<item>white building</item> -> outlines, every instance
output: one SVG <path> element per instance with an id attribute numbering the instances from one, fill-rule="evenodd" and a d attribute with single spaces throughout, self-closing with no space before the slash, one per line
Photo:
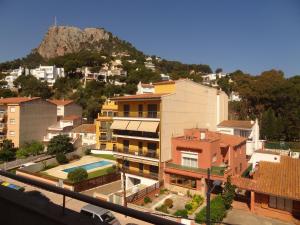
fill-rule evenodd
<path id="1" fill-rule="evenodd" d="M 82 145 L 85 146 L 95 145 L 96 143 L 96 125 L 94 124 L 82 124 L 79 126 L 75 127 L 72 131 L 73 140 L 80 137 L 81 139 Z"/>
<path id="2" fill-rule="evenodd" d="M 257 152 L 254 152 L 249 161 L 252 165 L 252 170 L 253 172 L 258 165 L 259 167 L 259 162 L 261 161 L 265 161 L 270 162 L 279 163 L 280 161 L 281 156 L 278 154 L 272 153 L 265 151 L 261 151 Z"/>
<path id="3" fill-rule="evenodd" d="M 227 76 L 227 74 L 223 73 L 210 73 L 212 74 L 207 74 L 202 76 L 203 80 L 203 84 L 211 84 L 211 83 L 216 81 L 216 80 Z"/>
<path id="4" fill-rule="evenodd" d="M 58 68 L 54 65 L 55 66 L 42 66 L 40 65 L 39 67 L 34 69 L 30 70 L 30 74 L 34 76 L 38 79 L 42 81 L 48 81 L 46 82 L 50 85 L 48 86 L 53 86 L 57 78 L 64 77 L 64 68 Z"/>
<path id="5" fill-rule="evenodd" d="M 170 80 L 170 76 L 165 74 L 160 74 L 162 81 L 169 81 Z"/>
<path id="6" fill-rule="evenodd" d="M 20 76 L 27 73 L 28 75 L 28 69 L 24 69 L 26 68 L 20 66 L 18 69 L 15 69 L 7 73 L 8 74 L 4 79 L 7 83 L 7 88 L 13 88 L 14 86 L 13 82 Z"/>
<path id="7" fill-rule="evenodd" d="M 145 62 L 144 63 L 144 64 L 146 68 L 151 70 L 154 71 L 155 71 L 155 66 L 152 61 L 152 58 L 151 57 L 147 57 Z"/>
<path id="8" fill-rule="evenodd" d="M 246 152 L 247 156 L 252 156 L 253 152 L 259 150 L 263 148 L 263 141 L 259 139 L 260 134 L 258 121 L 257 119 L 254 121 L 230 120 L 225 120 L 218 124 L 217 126 L 217 130 L 221 133 L 233 135 L 236 135 L 247 138 L 246 147 Z"/>
<path id="9" fill-rule="evenodd" d="M 232 101 L 241 101 L 241 99 L 237 92 L 231 92 L 230 97 L 229 95 L 229 100 Z"/>
<path id="10" fill-rule="evenodd" d="M 151 84 L 153 83 L 147 84 L 145 84 L 140 81 L 137 86 L 137 90 L 136 94 L 143 94 L 150 93 L 154 93 L 154 85 Z"/>

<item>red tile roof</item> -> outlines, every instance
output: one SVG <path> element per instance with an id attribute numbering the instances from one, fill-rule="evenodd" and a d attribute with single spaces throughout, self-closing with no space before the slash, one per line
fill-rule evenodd
<path id="1" fill-rule="evenodd" d="M 82 118 L 80 117 L 82 116 L 74 115 L 66 115 L 68 116 L 64 116 L 61 120 L 68 120 L 72 121 L 78 119 Z"/>
<path id="2" fill-rule="evenodd" d="M 48 99 L 48 101 L 56 105 L 64 105 L 62 106 L 67 105 L 73 102 L 73 100 L 66 100 L 52 99 Z"/>
<path id="3" fill-rule="evenodd" d="M 154 88 L 154 85 L 150 84 L 142 83 L 141 86 L 145 88 Z"/>
<path id="4" fill-rule="evenodd" d="M 150 93 L 148 94 L 142 94 L 132 95 L 116 97 L 111 98 L 111 100 L 117 101 L 120 100 L 126 100 L 143 99 L 159 99 L 164 95 L 166 95 L 166 93 L 160 94 Z"/>
<path id="5" fill-rule="evenodd" d="M 253 127 L 254 123 L 253 121 L 234 120 L 226 120 L 222 121 L 219 125 L 218 123 L 218 126 L 223 127 L 229 127 L 238 128 L 251 129 Z"/>
<path id="6" fill-rule="evenodd" d="M 72 132 L 77 133 L 96 133 L 96 128 L 95 124 L 83 124 L 79 126 L 74 128 L 72 131 Z"/>
<path id="7" fill-rule="evenodd" d="M 0 100 L 0 104 L 19 104 L 23 102 L 26 102 L 38 99 L 40 99 L 40 97 L 13 97 L 9 98 L 1 98 Z"/>
<path id="8" fill-rule="evenodd" d="M 257 170 L 254 174 L 253 179 L 241 178 L 233 178 L 232 182 L 237 186 L 243 189 L 250 190 L 260 193 L 282 197 L 293 199 L 300 200 L 300 160 L 296 159 L 286 156 L 281 156 L 280 163 L 261 161 Z"/>

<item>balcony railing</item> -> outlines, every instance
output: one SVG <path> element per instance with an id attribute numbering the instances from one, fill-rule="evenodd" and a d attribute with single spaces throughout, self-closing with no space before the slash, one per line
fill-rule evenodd
<path id="1" fill-rule="evenodd" d="M 117 148 L 114 150 L 113 151 L 117 153 L 122 153 L 131 155 L 136 156 L 140 156 L 145 157 L 158 159 L 159 157 L 158 152 L 157 154 L 156 150 L 149 150 L 149 148 L 147 152 L 138 151 L 134 152 L 129 151 L 129 148 Z"/>
<path id="2" fill-rule="evenodd" d="M 159 133 L 146 132 L 136 131 L 120 130 L 114 130 L 114 135 L 121 135 L 130 136 L 146 138 L 157 138 L 155 139 L 159 138 Z"/>
<path id="3" fill-rule="evenodd" d="M 138 111 L 119 111 L 118 113 L 118 117 L 131 117 L 148 118 L 160 118 L 160 112 L 158 111 L 142 111 L 144 112 Z"/>
<path id="4" fill-rule="evenodd" d="M 168 162 L 170 163 L 166 163 L 166 167 L 176 169 L 183 170 L 205 174 L 207 173 L 207 169 L 203 168 L 199 168 L 183 166 L 178 164 L 172 163 Z M 216 175 L 223 176 L 226 168 L 222 167 L 218 167 L 214 166 L 212 167 L 211 168 L 211 173 L 212 175 Z"/>
<path id="5" fill-rule="evenodd" d="M 125 167 L 125 172 L 133 175 L 141 176 L 147 178 L 154 179 L 158 179 L 158 173 L 151 172 L 147 173 L 146 173 L 143 171 L 139 170 L 139 171 L 129 169 L 131 168 L 129 167 Z"/>

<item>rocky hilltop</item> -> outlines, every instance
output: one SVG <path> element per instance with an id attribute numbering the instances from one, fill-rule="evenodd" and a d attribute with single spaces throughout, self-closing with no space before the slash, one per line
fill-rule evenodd
<path id="1" fill-rule="evenodd" d="M 87 48 L 92 45 L 94 50 L 101 50 L 103 46 L 102 42 L 106 41 L 110 38 L 110 34 L 102 28 L 86 28 L 82 30 L 76 27 L 60 26 L 53 26 L 50 27 L 43 40 L 39 46 L 36 50 L 42 57 L 48 59 L 53 58 L 58 56 L 62 56 L 69 53 L 74 53 Z"/>

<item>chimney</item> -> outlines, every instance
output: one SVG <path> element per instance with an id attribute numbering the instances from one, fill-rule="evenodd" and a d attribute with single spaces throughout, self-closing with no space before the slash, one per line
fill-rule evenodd
<path id="1" fill-rule="evenodd" d="M 205 131 L 201 131 L 200 134 L 200 140 L 205 140 L 206 139 L 206 135 Z"/>

